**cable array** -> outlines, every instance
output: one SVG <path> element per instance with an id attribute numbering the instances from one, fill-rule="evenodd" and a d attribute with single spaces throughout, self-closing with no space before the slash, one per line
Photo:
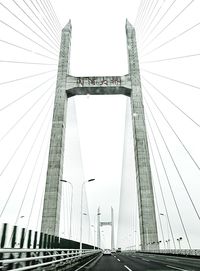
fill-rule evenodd
<path id="1" fill-rule="evenodd" d="M 50 2 L 48 1 L 21 1 L 11 0 L 10 2 L 0 3 L 1 21 L 1 38 L 0 67 L 2 75 L 0 84 L 1 88 L 0 119 L 1 123 L 0 146 L 0 160 L 1 170 L 0 177 L 1 187 L 0 218 L 1 222 L 6 222 L 30 229 L 40 230 L 40 225 L 44 193 L 50 133 L 51 126 L 58 60 L 61 32 L 61 26 Z M 6 188 L 4 183 L 7 183 Z"/>
<path id="2" fill-rule="evenodd" d="M 180 2 L 175 0 L 169 1 L 141 1 L 135 23 L 137 38 L 143 96 L 148 135 L 148 139 L 151 161 L 153 182 L 159 235 L 162 241 L 160 246 L 163 248 L 169 247 L 168 242 L 172 241 L 173 247 L 176 248 L 176 236 L 183 235 L 184 242 L 183 246 L 189 248 L 195 247 L 195 241 L 191 234 L 193 227 L 191 223 L 199 225 L 200 219 L 199 201 L 195 191 L 194 187 L 199 185 L 198 178 L 199 180 L 200 159 L 196 149 L 198 142 L 200 123 L 197 100 L 198 98 L 199 82 L 196 70 L 199 66 L 199 55 L 198 48 L 200 44 L 197 38 L 199 30 L 199 26 L 198 15 L 196 11 L 200 4 L 192 0 Z M 163 229 L 163 222 L 160 215 L 165 215 L 166 221 L 169 228 L 169 240 L 167 240 L 166 226 Z M 174 224 L 175 217 L 179 224 L 178 226 Z M 171 209 L 176 208 L 176 214 Z M 194 105 L 190 105 L 190 98 Z M 189 180 L 192 175 L 192 184 Z M 188 215 L 186 208 L 190 210 Z M 171 200 L 169 202 L 169 193 Z M 187 219 L 190 214 L 191 218 Z"/>
<path id="3" fill-rule="evenodd" d="M 1 18 L 0 23 L 2 33 L 0 43 L 1 47 L 0 58 L 0 67 L 2 74 L 0 84 L 1 88 L 0 95 L 2 95 L 0 101 L 0 120 L 2 129 L 0 135 L 0 181 L 2 184 L 2 188 L 0 192 L 0 221 L 18 225 L 27 229 L 40 230 L 43 202 L 45 191 L 46 175 L 51 124 L 52 120 L 54 95 L 56 86 L 56 80 L 61 34 L 61 26 L 50 0 L 19 0 L 11 0 L 8 2 L 0 3 Z M 62 188 L 61 213 L 61 236 L 65 238 L 72 238 L 69 234 L 70 213 L 72 192 L 67 185 Z M 76 225 L 72 227 L 73 238 L 78 241 L 80 237 L 79 222 L 80 211 L 78 207 L 72 216 Z M 87 216 L 84 220 L 83 226 L 87 231 L 87 237 L 85 237 L 85 242 L 89 242 L 89 212 L 87 204 L 87 197 L 84 192 L 84 199 L 85 209 Z M 84 178 L 83 169 L 80 168 L 81 175 L 76 179 L 80 182 L 75 185 L 75 201 L 80 200 L 79 189 Z M 71 116 L 73 120 L 75 113 L 72 108 L 73 113 Z M 80 147 L 74 146 L 75 149 L 80 151 Z M 76 153 L 79 160 L 80 153 Z M 79 144 L 78 138 L 75 143 Z M 67 106 L 70 108 L 70 101 Z M 73 172 L 72 176 L 77 174 Z M 74 141 L 74 137 L 70 142 Z"/>

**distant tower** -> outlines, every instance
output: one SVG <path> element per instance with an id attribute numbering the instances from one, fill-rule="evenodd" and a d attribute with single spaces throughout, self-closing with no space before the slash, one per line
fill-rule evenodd
<path id="1" fill-rule="evenodd" d="M 100 217 L 100 215 L 97 215 L 97 247 L 101 248 L 101 237 L 100 230 L 102 226 L 111 226 L 111 249 L 115 249 L 114 238 L 114 212 L 112 206 L 111 209 L 111 219 L 112 220 L 108 221 L 101 222 Z M 100 214 L 100 207 L 98 209 L 98 213 L 96 214 Z"/>
<path id="2" fill-rule="evenodd" d="M 138 195 L 139 214 L 140 226 L 141 248 L 144 250 L 149 247 L 147 244 L 151 243 L 151 248 L 158 248 L 158 241 L 156 221 L 154 201 L 152 183 L 149 154 L 143 105 L 137 49 L 136 43 L 135 30 L 127 20 L 126 25 L 127 44 L 128 50 L 129 74 L 124 76 L 78 77 L 69 76 L 69 59 L 71 32 L 71 23 L 69 22 L 62 31 L 62 35 L 59 60 L 55 101 L 50 146 L 46 185 L 42 221 L 42 226 L 41 230 L 46 233 L 54 235 L 58 235 L 59 231 L 61 192 L 61 185 L 60 180 L 62 179 L 63 167 L 64 144 L 65 138 L 66 114 L 67 99 L 75 95 L 81 95 L 92 94 L 90 95 L 122 94 L 130 97 L 133 125 L 133 129 L 136 171 L 136 176 Z"/>

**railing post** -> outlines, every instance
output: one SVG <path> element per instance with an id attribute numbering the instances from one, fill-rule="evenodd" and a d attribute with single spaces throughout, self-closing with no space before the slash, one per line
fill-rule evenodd
<path id="1" fill-rule="evenodd" d="M 36 249 L 37 247 L 37 237 L 38 233 L 36 232 L 34 233 L 34 237 L 33 248 Z"/>
<path id="2" fill-rule="evenodd" d="M 31 246 L 31 240 L 32 234 L 32 230 L 29 230 L 28 233 L 27 248 L 30 248 Z"/>
<path id="3" fill-rule="evenodd" d="M 4 223 L 3 226 L 2 234 L 1 239 L 0 247 L 3 248 L 4 248 L 5 243 L 6 239 L 7 224 L 8 223 Z"/>
<path id="4" fill-rule="evenodd" d="M 25 236 L 25 228 L 22 228 L 20 242 L 20 248 L 23 248 L 24 244 Z"/>
<path id="5" fill-rule="evenodd" d="M 47 248 L 49 249 L 51 246 L 51 235 L 47 235 Z"/>
<path id="6" fill-rule="evenodd" d="M 55 248 L 59 248 L 59 237 L 55 236 Z"/>
<path id="7" fill-rule="evenodd" d="M 55 236 L 51 235 L 51 239 L 50 246 L 51 249 L 54 248 L 54 237 Z"/>
<path id="8" fill-rule="evenodd" d="M 43 233 L 41 231 L 40 236 L 39 243 L 39 247 L 40 249 L 43 248 Z"/>
<path id="9" fill-rule="evenodd" d="M 45 232 L 44 237 L 43 248 L 45 248 L 46 250 L 47 246 L 47 234 Z"/>
<path id="10" fill-rule="evenodd" d="M 16 243 L 16 236 L 17 230 L 17 226 L 14 226 L 13 229 L 12 234 L 11 247 L 12 248 L 14 248 Z"/>

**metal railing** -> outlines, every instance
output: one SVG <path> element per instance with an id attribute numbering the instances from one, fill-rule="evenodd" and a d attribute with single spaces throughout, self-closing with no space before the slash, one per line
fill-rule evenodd
<path id="1" fill-rule="evenodd" d="M 81 244 L 77 241 L 67 239 L 56 236 L 50 235 L 47 233 L 38 232 L 33 230 L 22 228 L 18 226 L 14 226 L 4 223 L 6 224 L 0 224 L 0 247 L 1 249 L 6 248 L 13 248 L 18 249 L 16 248 L 25 249 L 63 249 L 61 248 L 68 249 L 79 249 Z M 83 249 L 92 249 L 94 245 L 91 245 L 83 243 L 82 246 Z"/>
<path id="2" fill-rule="evenodd" d="M 200 249 L 162 249 L 158 250 L 149 250 L 143 251 L 141 252 L 151 253 L 168 254 L 178 255 L 191 256 L 200 256 Z"/>
<path id="3" fill-rule="evenodd" d="M 69 266 L 79 262 L 85 258 L 95 256 L 101 252 L 101 250 L 83 249 L 84 250 L 74 249 L 0 249 L 0 255 L 1 259 L 0 264 L 0 270 L 14 270 L 18 271 L 25 270 L 44 270 L 44 268 L 50 266 L 56 268 Z"/>
<path id="4" fill-rule="evenodd" d="M 200 249 L 166 249 L 152 250 L 154 249 L 148 250 L 137 250 L 127 249 L 123 252 L 132 253 L 144 253 L 161 254 L 166 254 L 175 255 L 191 256 L 195 256 L 200 257 Z"/>

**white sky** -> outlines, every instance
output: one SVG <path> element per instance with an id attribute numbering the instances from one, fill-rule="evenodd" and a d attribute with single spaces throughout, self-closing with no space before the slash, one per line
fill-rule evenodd
<path id="1" fill-rule="evenodd" d="M 98 206 L 101 206 L 101 221 L 110 221 L 110 207 L 113 206 L 115 215 L 115 233 L 117 233 L 118 214 L 123 151 L 125 118 L 126 97 L 120 96 L 92 97 L 80 97 L 76 98 L 76 106 L 81 147 L 85 176 L 86 179 L 93 177 L 97 178 L 95 182 L 87 185 L 88 204 L 90 211 L 90 215 L 91 223 L 94 224 Z M 66 11 L 56 2 L 55 8 L 63 25 L 64 25 L 70 17 L 72 24 L 72 36 L 70 74 L 77 76 L 106 75 L 124 75 L 128 73 L 127 56 L 125 29 L 125 23 L 127 16 L 133 22 L 134 17 L 133 14 L 136 14 L 139 1 L 128 1 L 124 2 L 120 1 L 97 1 L 78 2 L 76 3 L 71 1 L 66 7 Z M 101 229 L 104 231 L 102 243 L 105 247 L 110 247 L 110 226 Z M 70 15 L 66 19 L 66 14 Z"/>
<path id="2" fill-rule="evenodd" d="M 140 1 L 88 1 L 84 2 L 69 2 L 69 16 L 72 20 L 72 30 L 71 75 L 122 75 L 128 73 L 126 42 L 124 24 L 127 17 L 133 24 Z M 97 99 L 93 97 L 88 98 L 82 97 L 77 100 L 77 109 L 81 142 L 83 143 L 82 153 L 85 166 L 86 179 L 90 177 L 91 172 L 96 168 L 97 180 L 101 185 L 96 183 L 88 186 L 89 207 L 97 205 L 97 200 L 92 196 L 96 195 L 95 189 L 107 191 L 115 189 L 119 185 L 121 166 L 121 154 L 120 145 L 123 141 L 123 129 L 125 109 L 125 103 L 124 98 L 116 98 L 117 102 L 115 106 L 116 112 L 111 109 L 114 102 L 113 97 L 108 97 L 105 102 L 103 97 Z M 199 5 L 198 1 L 194 1 L 193 5 L 189 5 L 190 1 L 176 1 L 174 6 L 153 34 L 153 38 L 161 30 L 178 14 L 189 4 L 188 8 L 176 22 L 166 29 L 165 34 L 160 36 L 154 43 L 142 51 L 142 34 L 138 33 L 138 49 L 141 56 L 146 53 L 190 27 L 198 23 L 198 11 Z M 149 98 L 145 95 L 153 111 L 165 137 L 176 162 L 198 209 L 200 204 L 198 195 L 195 191 L 198 186 L 199 173 L 185 153 L 179 143 L 152 104 Z M 161 90 L 187 113 L 198 122 L 199 117 L 198 106 L 199 95 L 198 90 L 193 89 L 164 80 L 141 71 L 142 75 Z M 184 117 L 153 90 L 149 88 L 154 98 L 162 109 L 167 118 L 194 157 L 196 161 L 200 161 L 199 151 L 196 147 L 198 143 L 199 129 Z M 167 167 L 170 180 L 177 180 L 172 185 L 179 205 L 184 203 L 183 219 L 192 241 L 193 246 L 198 247 L 200 242 L 196 238 L 199 221 L 195 217 L 190 204 L 182 187 L 161 139 L 156 130 L 155 124 L 152 124 Z M 178 61 L 164 62 L 156 64 L 141 64 L 142 68 L 193 84 L 199 85 L 198 68 L 199 58 L 189 58 Z M 140 59 L 144 61 L 160 59 L 198 53 L 199 43 L 197 39 L 199 28 L 196 28 L 188 34 L 151 54 Z M 173 213 L 173 201 L 171 195 L 167 206 L 171 206 L 171 212 L 170 216 L 175 238 L 184 234 L 175 210 Z M 149 22 L 149 25 L 154 15 L 163 4 L 158 20 L 174 1 L 159 1 Z M 170 195 L 170 191 L 163 173 L 160 162 L 157 163 L 161 174 L 161 180 L 165 179 L 164 187 L 165 195 Z M 160 212 L 165 213 L 158 186 L 155 176 L 155 182 Z M 113 205 L 112 200 L 113 193 L 109 196 L 104 193 L 105 197 L 101 196 L 101 204 Z M 65 9 L 59 9 L 60 6 L 57 1 L 55 7 L 62 22 L 65 17 Z M 113 123 L 118 123 L 118 130 L 111 129 L 108 134 L 108 128 L 111 124 L 112 113 L 117 119 Z M 108 152 L 108 148 L 114 155 L 113 159 Z M 165 235 L 167 235 L 166 225 L 163 225 Z M 147 30 L 147 24 L 145 28 L 139 27 L 139 30 Z M 193 223 L 189 223 L 189 216 L 193 219 Z M 96 164 L 101 163 L 98 172 Z M 184 247 L 188 247 L 186 243 L 183 236 Z M 101 143 L 97 144 L 97 134 Z M 157 153 L 154 158 L 159 161 Z M 126 238 L 126 243 L 130 233 L 128 232 Z M 152 1 L 153 6 L 158 1 Z M 188 105 L 188 97 L 190 97 L 190 102 Z M 88 146 L 93 146 L 90 151 Z M 103 122 L 105 128 L 101 127 Z M 187 72 L 192 69 L 192 73 Z M 112 184 L 114 188 L 109 188 Z M 99 116 L 103 117 L 101 121 Z"/>
<path id="3" fill-rule="evenodd" d="M 95 178 L 96 182 L 86 185 L 91 224 L 93 223 L 97 208 L 100 204 L 102 211 L 102 220 L 110 218 L 110 205 L 114 207 L 116 224 L 118 216 L 120 183 L 121 179 L 126 103 L 126 97 L 76 97 L 76 105 L 78 128 L 80 139 L 84 176 L 85 180 Z M 123 75 L 128 73 L 127 55 L 125 31 L 125 21 L 127 17 L 133 25 L 140 1 L 104 0 L 99 1 L 93 0 L 77 1 L 51 0 L 62 27 L 71 19 L 72 23 L 72 45 L 71 50 L 70 73 L 75 76 L 106 75 Z M 22 191 L 20 186 L 25 187 L 27 176 L 31 176 L 31 170 L 40 148 L 41 152 L 32 180 L 38 179 L 43 158 L 47 153 L 48 141 L 41 145 L 44 136 L 48 139 L 50 122 L 42 123 L 46 113 L 51 119 L 52 108 L 48 111 L 54 96 L 55 83 L 50 89 L 23 120 L 6 136 L 2 138 L 11 125 L 27 110 L 56 79 L 52 79 L 43 89 L 28 96 L 20 102 L 0 112 L 1 130 L 0 152 L 1 178 L 1 192 L 0 199 L 3 206 L 15 180 L 18 180 L 17 188 L 2 219 L 4 222 L 9 216 L 12 223 L 19 207 Z M 193 57 L 156 63 L 143 63 L 144 61 L 160 59 L 199 53 L 199 26 L 181 37 L 156 50 L 151 54 L 144 56 L 148 52 L 199 22 L 199 14 L 200 2 L 196 0 L 159 37 L 156 41 L 145 48 L 145 37 L 141 30 L 147 31 L 147 24 L 152 29 L 156 22 L 152 23 L 144 17 L 143 22 L 148 22 L 143 30 L 139 25 L 137 35 L 142 77 L 146 78 L 199 124 L 200 123 L 199 104 L 199 90 L 148 74 L 143 69 L 159 73 L 200 87 L 199 70 L 199 57 Z M 1 42 L 0 47 L 0 60 L 10 60 L 40 62 L 56 65 L 47 66 L 11 64 L 0 63 L 2 82 L 51 70 L 55 70 L 39 77 L 0 86 L 0 108 L 50 77 L 56 75 L 57 64 L 57 60 L 46 59 L 33 52 L 47 53 L 42 48 L 28 40 L 1 23 L 0 30 L 2 39 L 29 48 L 32 53 L 23 51 Z M 148 102 L 160 126 L 198 211 L 200 211 L 199 188 L 199 172 L 163 119 L 144 90 L 144 97 Z M 200 165 L 199 142 L 200 131 L 198 127 L 185 117 L 143 80 L 144 85 L 152 95 L 167 118 L 196 161 Z M 149 112 L 149 117 L 165 162 L 172 185 L 193 247 L 199 247 L 199 220 L 197 219 L 181 183 Z M 155 155 L 170 212 L 170 216 L 175 238 L 183 236 L 183 246 L 187 247 L 183 231 L 180 225 L 169 190 L 150 130 L 148 129 Z M 191 1 L 187 0 L 177 0 L 173 7 L 152 34 L 154 36 L 161 30 Z M 20 31 L 39 41 L 37 37 L 4 9 L 0 6 L 1 20 L 10 24 Z M 44 109 L 34 127 L 30 132 L 20 150 L 7 167 L 7 162 L 38 113 Z M 6 1 L 0 0 L 0 3 L 6 5 L 39 33 L 37 29 L 16 6 L 12 0 Z M 161 213 L 165 212 L 155 172 L 155 168 L 152 166 L 156 192 Z M 166 1 L 160 0 L 155 7 L 151 19 L 161 6 L 160 16 L 164 13 L 173 1 Z M 41 133 L 37 139 L 37 145 L 28 157 L 28 151 L 41 125 Z M 104 246 L 110 246 L 109 229 L 104 228 Z M 128 231 L 124 241 L 124 247 L 129 246 L 130 233 Z M 38 205 L 42 194 L 44 182 L 40 182 L 41 187 L 38 193 Z M 30 11 L 21 0 L 17 2 L 29 13 Z M 32 183 L 28 195 L 35 190 L 36 183 Z M 23 174 L 19 172 L 25 160 L 27 161 Z M 166 223 L 163 222 L 164 234 L 167 235 Z M 24 208 L 20 211 L 22 215 L 28 211 Z M 45 175 L 45 163 L 42 175 L 42 181 Z M 56 59 L 58 58 L 52 54 L 46 53 Z M 154 6 L 158 1 L 152 1 Z M 50 48 L 45 43 L 40 43 Z M 44 135 L 47 128 L 48 133 Z M 47 100 L 48 104 L 44 107 Z"/>

